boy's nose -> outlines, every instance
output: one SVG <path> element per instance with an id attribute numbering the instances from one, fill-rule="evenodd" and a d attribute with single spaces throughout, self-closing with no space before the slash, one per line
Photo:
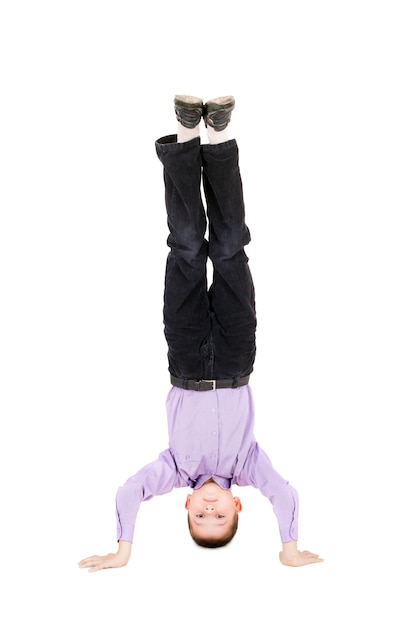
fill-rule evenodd
<path id="1" fill-rule="evenodd" d="M 212 504 L 206 504 L 205 507 L 204 506 L 206 512 L 213 512 L 214 510 L 214 505 Z"/>

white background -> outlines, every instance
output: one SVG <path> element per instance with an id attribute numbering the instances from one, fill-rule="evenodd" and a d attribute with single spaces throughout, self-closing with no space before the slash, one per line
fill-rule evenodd
<path id="1" fill-rule="evenodd" d="M 1 298 L 1 506 L 2 624 L 23 624 L 36 619 L 48 625 L 195 623 L 201 625 L 230 622 L 339 625 L 389 623 L 415 626 L 415 554 L 416 282 L 416 24 L 413 1 L 349 1 L 242 2 L 24 1 L 5 0 L 0 8 Z M 239 533 L 229 547 L 215 552 L 194 547 L 186 530 L 184 489 L 142 505 L 129 567 L 90 575 L 76 566 L 80 558 L 115 550 L 114 496 L 119 485 L 166 447 L 165 397 L 169 387 L 161 314 L 166 228 L 161 165 L 154 152 L 154 139 L 176 131 L 172 99 L 177 92 L 209 98 L 233 93 L 237 102 L 230 130 L 239 142 L 248 222 L 253 240 L 247 249 L 257 289 L 258 353 L 252 386 L 256 399 L 256 436 L 278 470 L 298 489 L 300 497 L 300 547 L 320 552 L 326 562 L 297 570 L 278 564 L 279 538 L 270 505 L 255 491 L 243 489 Z"/>

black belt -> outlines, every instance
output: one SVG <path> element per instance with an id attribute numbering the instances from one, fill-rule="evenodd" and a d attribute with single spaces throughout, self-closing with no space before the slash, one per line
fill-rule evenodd
<path id="1" fill-rule="evenodd" d="M 249 381 L 249 375 L 244 377 L 232 379 L 208 380 L 194 380 L 177 378 L 171 375 L 171 385 L 184 389 L 196 391 L 210 391 L 218 389 L 231 388 L 235 388 L 247 385 Z"/>

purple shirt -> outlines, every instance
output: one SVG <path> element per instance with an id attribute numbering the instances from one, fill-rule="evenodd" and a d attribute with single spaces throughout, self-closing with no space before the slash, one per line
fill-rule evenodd
<path id="1" fill-rule="evenodd" d="M 254 407 L 251 388 L 247 385 L 239 388 L 202 392 L 185 390 L 175 387 L 170 388 L 166 402 L 169 437 L 169 448 L 161 453 L 157 460 L 143 467 L 118 490 L 116 498 L 117 528 L 117 539 L 132 542 L 137 513 L 142 502 L 180 487 L 198 488 L 211 477 L 222 489 L 230 489 L 232 485 L 255 487 L 270 500 L 278 522 L 282 543 L 298 539 L 298 498 L 296 490 L 274 470 L 268 457 L 255 440 L 253 432 L 254 420 Z"/>

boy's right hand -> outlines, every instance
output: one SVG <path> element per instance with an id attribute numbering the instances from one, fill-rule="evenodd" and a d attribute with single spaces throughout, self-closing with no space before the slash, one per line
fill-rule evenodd
<path id="1" fill-rule="evenodd" d="M 105 556 L 95 555 L 82 560 L 78 564 L 80 568 L 89 568 L 89 573 L 93 573 L 100 570 L 110 568 L 118 568 L 127 565 L 130 557 L 132 544 L 127 541 L 119 541 L 119 548 L 117 553 L 111 553 Z"/>

